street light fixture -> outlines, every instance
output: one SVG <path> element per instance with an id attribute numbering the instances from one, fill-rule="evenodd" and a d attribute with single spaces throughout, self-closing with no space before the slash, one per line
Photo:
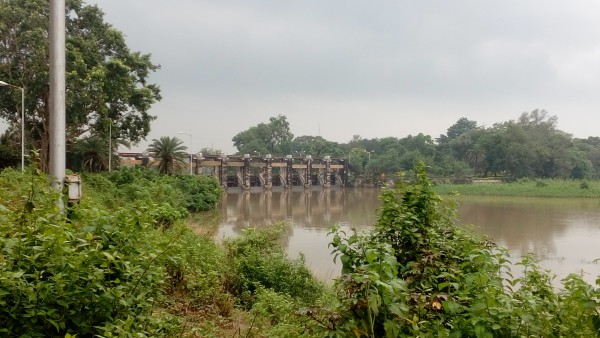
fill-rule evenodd
<path id="1" fill-rule="evenodd" d="M 368 163 L 370 163 L 371 157 L 371 153 L 375 152 L 373 151 L 375 150 L 372 150 L 368 152 Z"/>
<path id="2" fill-rule="evenodd" d="M 192 167 L 193 159 L 192 146 L 193 142 L 192 135 L 188 133 L 183 132 L 179 132 L 179 134 L 181 134 L 186 135 L 190 137 L 190 175 L 193 175 L 193 171 Z"/>
<path id="3" fill-rule="evenodd" d="M 261 155 L 261 153 L 257 151 L 252 151 L 255 153 L 260 157 Z"/>
<path id="4" fill-rule="evenodd" d="M 25 115 L 24 105 L 25 95 L 25 88 L 6 83 L 7 82 L 1 81 L 0 82 L 0 86 L 6 86 L 21 90 L 21 170 L 24 171 L 24 167 L 25 149 L 24 151 L 25 145 L 25 140 L 24 131 L 25 119 L 24 121 Z"/>

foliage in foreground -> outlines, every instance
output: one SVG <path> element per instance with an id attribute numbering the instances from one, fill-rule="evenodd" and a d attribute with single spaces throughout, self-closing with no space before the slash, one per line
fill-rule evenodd
<path id="1" fill-rule="evenodd" d="M 240 298 L 241 304 L 247 308 L 252 308 L 258 290 L 267 289 L 299 300 L 309 305 L 316 300 L 321 293 L 321 286 L 304 263 L 303 259 L 295 260 L 289 259 L 278 242 L 282 232 L 288 225 L 281 224 L 273 228 L 264 229 L 259 231 L 255 229 L 248 229 L 243 237 L 225 242 L 226 252 L 231 261 L 232 268 L 228 283 L 233 294 Z"/>
<path id="2" fill-rule="evenodd" d="M 110 336 L 129 332 L 145 332 L 151 335 L 160 334 L 163 330 L 156 320 L 152 320 L 150 311 L 159 298 L 165 275 L 164 266 L 157 263 L 171 245 L 169 236 L 161 236 L 161 231 L 155 228 L 150 215 L 141 210 L 119 208 L 112 210 L 86 205 L 69 210 L 69 219 L 57 211 L 58 194 L 49 190 L 47 177 L 31 172 L 26 175 L 12 171 L 4 171 L 0 177 L 0 184 L 5 192 L 0 201 L 0 314 L 1 332 L 8 336 L 63 336 L 67 333 Z"/>
<path id="3" fill-rule="evenodd" d="M 106 337 L 134 337 L 212 336 L 221 326 L 229 327 L 237 306 L 253 310 L 242 316 L 242 321 L 252 321 L 245 330 L 248 336 L 260 332 L 284 332 L 293 326 L 299 335 L 303 330 L 294 312 L 274 314 L 280 309 L 297 309 L 311 302 L 322 293 L 321 285 L 310 274 L 303 262 L 288 259 L 277 241 L 284 228 L 253 230 L 221 247 L 209 235 L 200 237 L 181 221 L 191 196 L 195 193 L 212 194 L 211 185 L 194 188 L 194 178 L 163 178 L 148 172 L 130 169 L 107 175 L 90 175 L 85 177 L 86 193 L 83 202 L 67 209 L 68 218 L 57 211 L 58 195 L 49 188 L 47 177 L 30 169 L 25 173 L 8 169 L 0 173 L 0 185 L 5 193 L 0 196 L 0 336 L 63 337 L 68 335 Z M 187 191 L 179 184 L 186 183 Z"/>
<path id="4" fill-rule="evenodd" d="M 333 228 L 334 238 L 332 245 L 343 266 L 342 276 L 335 283 L 341 305 L 332 311 L 316 308 L 310 312 L 323 336 L 390 337 L 519 337 L 564 336 L 590 337 L 600 335 L 600 287 L 595 288 L 582 280 L 581 276 L 573 274 L 564 279 L 561 291 L 554 290 L 549 272 L 541 270 L 530 257 L 526 257 L 519 263 L 524 269 L 522 276 L 512 277 L 506 251 L 497 247 L 487 239 L 477 238 L 453 226 L 454 210 L 450 207 L 444 208 L 432 188 L 422 165 L 418 170 L 418 180 L 412 185 L 401 184 L 398 189 L 385 191 L 382 196 L 382 206 L 377 225 L 371 233 L 347 235 L 338 228 Z"/>
<path id="5" fill-rule="evenodd" d="M 176 186 L 143 171 L 122 171 L 111 176 L 95 175 L 85 179 L 93 189 L 77 207 L 69 209 L 69 219 L 58 213 L 55 206 L 58 196 L 49 190 L 46 177 L 31 171 L 24 174 L 10 169 L 0 173 L 0 185 L 5 192 L 0 199 L 0 333 L 5 336 L 44 336 L 153 337 L 192 336 L 212 337 L 235 336 L 258 337 L 497 337 L 546 336 L 590 337 L 600 335 L 600 287 L 587 284 L 577 274 L 567 277 L 558 291 L 553 288 L 551 276 L 527 256 L 521 263 L 525 273 L 515 278 L 511 277 L 507 254 L 488 240 L 475 237 L 453 226 L 454 208 L 442 206 L 421 166 L 415 183 L 384 192 L 378 222 L 372 233 L 347 235 L 335 227 L 332 245 L 343 266 L 342 276 L 334 284 L 335 295 L 314 280 L 302 260 L 288 259 L 278 242 L 286 227 L 247 231 L 241 236 L 219 245 L 210 237 L 196 235 L 176 217 L 166 224 L 165 215 L 186 208 L 186 194 Z"/>
<path id="6" fill-rule="evenodd" d="M 187 212 L 207 211 L 215 208 L 220 199 L 222 190 L 217 181 L 212 177 L 206 176 L 184 175 L 163 176 L 144 168 L 132 167 L 128 168 L 122 168 L 111 173 L 95 174 L 87 174 L 84 178 L 84 185 L 98 202 L 109 207 L 117 207 L 126 204 L 132 204 L 140 206 L 156 205 L 166 208 L 174 208 L 181 213 L 179 219 L 187 216 Z"/>

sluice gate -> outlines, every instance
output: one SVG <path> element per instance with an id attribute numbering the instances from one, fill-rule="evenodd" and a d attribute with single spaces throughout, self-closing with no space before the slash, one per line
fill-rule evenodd
<path id="1" fill-rule="evenodd" d="M 245 190 L 258 186 L 268 190 L 276 186 L 288 189 L 298 185 L 308 189 L 314 186 L 331 187 L 344 187 L 348 175 L 347 163 L 342 159 L 335 159 L 328 156 L 313 159 L 310 155 L 303 157 L 293 157 L 289 155 L 284 157 L 258 156 L 251 156 L 247 154 L 240 156 L 209 156 L 199 159 L 194 159 L 195 174 L 214 175 L 223 187 L 239 187 Z"/>

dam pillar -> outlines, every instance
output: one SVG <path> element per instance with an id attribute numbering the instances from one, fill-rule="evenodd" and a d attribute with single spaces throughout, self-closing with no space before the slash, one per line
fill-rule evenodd
<path id="1" fill-rule="evenodd" d="M 311 189 L 312 185 L 312 156 L 307 154 L 305 159 L 306 165 L 304 187 L 306 189 Z"/>
<path id="2" fill-rule="evenodd" d="M 264 189 L 271 190 L 273 185 L 272 168 L 272 155 L 270 154 L 266 154 L 265 157 L 264 161 L 266 162 L 265 172 L 265 176 Z"/>

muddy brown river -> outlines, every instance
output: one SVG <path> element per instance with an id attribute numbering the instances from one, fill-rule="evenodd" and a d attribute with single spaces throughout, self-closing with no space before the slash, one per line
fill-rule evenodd
<path id="1" fill-rule="evenodd" d="M 600 257 L 600 198 L 584 199 L 531 198 L 463 196 L 459 198 L 458 224 L 475 225 L 474 231 L 489 235 L 498 244 L 507 248 L 513 260 L 518 260 L 521 255 L 531 252 L 541 261 L 541 265 L 557 275 L 557 281 L 570 273 L 582 273 L 588 282 L 593 283 L 600 274 L 600 264 L 594 261 Z M 225 195 L 221 206 L 222 220 L 218 237 L 237 235 L 247 227 L 260 227 L 284 220 L 291 224 L 291 228 L 283 242 L 290 256 L 295 257 L 302 253 L 316 276 L 327 282 L 340 274 L 340 268 L 333 262 L 328 234 L 330 227 L 335 224 L 360 230 L 368 229 L 376 222 L 380 191 L 376 189 L 347 189 L 312 190 L 272 191 L 253 190 L 249 192 L 230 191 Z"/>

